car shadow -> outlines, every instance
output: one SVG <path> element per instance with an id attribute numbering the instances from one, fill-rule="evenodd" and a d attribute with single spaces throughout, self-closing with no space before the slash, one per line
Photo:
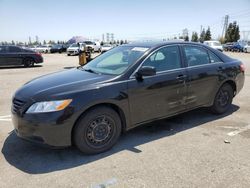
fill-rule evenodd
<path id="1" fill-rule="evenodd" d="M 222 115 L 214 115 L 208 112 L 207 109 L 200 109 L 189 112 L 170 118 L 158 121 L 138 127 L 122 135 L 117 144 L 109 151 L 95 155 L 85 155 L 78 151 L 75 147 L 71 147 L 62 149 L 53 149 L 45 147 L 41 147 L 18 138 L 13 131 L 8 136 L 5 141 L 2 149 L 2 153 L 9 164 L 24 172 L 31 174 L 40 174 L 67 169 L 94 162 L 124 150 L 128 150 L 135 153 L 144 152 L 136 148 L 136 147 L 143 144 L 160 139 L 164 137 L 173 135 L 178 133 L 201 125 L 205 123 L 214 121 L 220 119 L 233 113 L 240 108 L 233 104 L 228 112 Z"/>
<path id="2" fill-rule="evenodd" d="M 29 69 L 42 67 L 42 65 L 36 65 L 29 67 L 25 67 L 22 65 L 19 65 L 15 66 L 0 66 L 0 69 Z"/>

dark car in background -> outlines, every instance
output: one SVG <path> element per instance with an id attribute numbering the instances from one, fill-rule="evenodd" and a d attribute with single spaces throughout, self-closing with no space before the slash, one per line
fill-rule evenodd
<path id="1" fill-rule="evenodd" d="M 223 50 L 226 51 L 231 51 L 233 46 L 233 43 L 226 43 L 224 44 L 223 45 Z"/>
<path id="2" fill-rule="evenodd" d="M 23 65 L 26 67 L 34 66 L 34 64 L 41 63 L 43 62 L 43 58 L 40 53 L 34 52 L 33 50 L 29 49 L 25 49 L 17 46 L 7 45 L 2 45 L 4 46 L 0 46 L 0 64 L 1 66 L 18 65 Z"/>
<path id="3" fill-rule="evenodd" d="M 93 154 L 108 150 L 116 143 L 121 133 L 142 124 L 160 119 L 169 117 L 201 107 L 209 107 L 213 113 L 220 114 L 224 113 L 230 109 L 233 98 L 242 88 L 244 84 L 244 65 L 238 60 L 229 57 L 217 50 L 203 44 L 183 42 L 133 43 L 116 47 L 97 57 L 84 66 L 47 75 L 33 80 L 27 83 L 14 94 L 12 104 L 12 118 L 16 134 L 20 137 L 35 142 L 55 146 L 66 146 L 75 145 L 84 153 Z"/>
<path id="4" fill-rule="evenodd" d="M 69 46 L 68 46 L 64 44 L 56 44 L 52 46 L 50 50 L 51 53 L 59 53 L 66 52 L 66 51 Z"/>
<path id="5" fill-rule="evenodd" d="M 244 50 L 244 45 L 242 45 L 242 44 L 238 42 L 234 42 L 231 48 L 231 51 L 236 52 L 243 52 Z"/>

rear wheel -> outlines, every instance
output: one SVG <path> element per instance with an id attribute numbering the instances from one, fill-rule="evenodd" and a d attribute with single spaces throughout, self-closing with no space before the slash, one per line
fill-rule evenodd
<path id="1" fill-rule="evenodd" d="M 78 149 L 82 152 L 88 154 L 94 154 L 98 153 L 103 152 L 110 149 L 117 141 L 121 133 L 121 121 L 119 116 L 113 109 L 106 107 L 98 107 L 89 111 L 80 118 L 76 125 L 74 129 L 73 136 L 74 142 Z"/>
<path id="2" fill-rule="evenodd" d="M 34 62 L 35 63 L 33 59 L 32 58 L 28 58 L 23 60 L 25 61 L 23 63 L 25 67 L 29 67 L 34 66 Z"/>
<path id="3" fill-rule="evenodd" d="M 226 112 L 230 107 L 231 106 L 234 93 L 233 88 L 228 84 L 224 84 L 219 90 L 215 97 L 213 106 L 211 107 L 211 111 L 216 114 L 222 114 Z"/>

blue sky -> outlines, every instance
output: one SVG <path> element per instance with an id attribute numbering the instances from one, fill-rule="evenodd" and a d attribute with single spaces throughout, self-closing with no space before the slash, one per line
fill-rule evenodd
<path id="1" fill-rule="evenodd" d="M 67 40 L 73 36 L 83 36 L 91 38 L 101 38 L 102 33 L 110 32 L 114 33 L 116 39 L 127 39 L 132 40 L 146 38 L 170 38 L 180 34 L 184 28 L 188 28 L 190 36 L 193 31 L 200 32 L 200 26 L 206 27 L 210 25 L 212 32 L 212 37 L 216 38 L 222 33 L 222 20 L 225 15 L 229 14 L 229 21 L 235 20 L 239 22 L 241 31 L 250 31 L 250 0 L 178 0 L 171 1 L 163 0 L 128 0 L 124 1 L 112 0 L 71 0 L 0 0 L 0 41 L 27 41 L 30 35 L 34 41 L 36 34 L 42 42 L 42 40 Z"/>

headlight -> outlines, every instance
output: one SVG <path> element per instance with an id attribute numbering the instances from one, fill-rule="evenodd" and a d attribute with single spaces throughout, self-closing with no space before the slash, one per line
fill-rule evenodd
<path id="1" fill-rule="evenodd" d="M 26 113 L 37 113 L 50 112 L 59 111 L 65 109 L 72 101 L 72 99 L 69 99 L 65 100 L 61 100 L 51 101 L 37 102 L 35 103 L 31 106 L 29 108 Z"/>

